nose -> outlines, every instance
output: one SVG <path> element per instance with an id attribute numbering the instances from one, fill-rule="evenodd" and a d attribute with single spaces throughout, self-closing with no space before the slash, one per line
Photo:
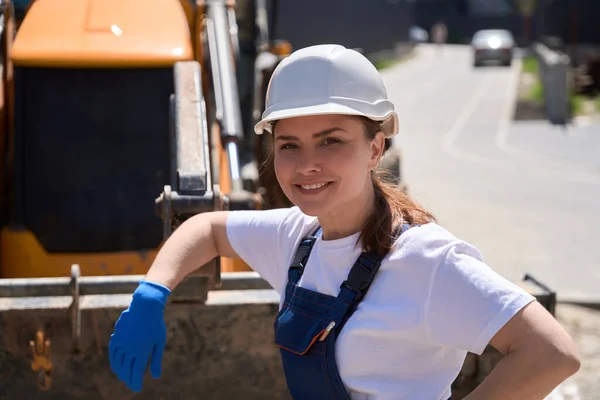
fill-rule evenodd
<path id="1" fill-rule="evenodd" d="M 303 175 L 308 175 L 320 172 L 321 170 L 321 163 L 318 157 L 317 157 L 311 152 L 303 151 L 299 156 L 296 161 L 296 172 Z"/>

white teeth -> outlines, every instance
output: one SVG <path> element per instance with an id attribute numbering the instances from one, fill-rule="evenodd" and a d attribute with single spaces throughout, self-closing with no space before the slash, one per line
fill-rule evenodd
<path id="1" fill-rule="evenodd" d="M 320 188 L 326 185 L 328 183 L 326 182 L 322 183 L 309 185 L 300 185 L 303 189 L 310 190 L 312 190 Z"/>

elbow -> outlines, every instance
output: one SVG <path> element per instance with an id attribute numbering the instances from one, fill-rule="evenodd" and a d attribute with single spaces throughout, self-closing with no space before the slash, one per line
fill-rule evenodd
<path id="1" fill-rule="evenodd" d="M 554 382 L 561 382 L 578 372 L 581 366 L 581 359 L 575 344 L 571 338 L 565 335 L 559 339 L 555 338 L 555 341 L 540 341 L 530 342 L 526 347 L 521 349 L 523 358 L 522 365 L 528 365 L 528 368 L 532 368 L 538 371 L 541 376 L 545 376 L 549 378 Z M 530 360 L 531 362 L 524 361 L 526 358 Z"/>
<path id="2" fill-rule="evenodd" d="M 573 375 L 578 372 L 581 366 L 581 360 L 578 353 L 574 351 L 569 354 L 564 354 L 560 362 L 564 371 L 567 375 L 567 377 Z"/>
<path id="3" fill-rule="evenodd" d="M 571 341 L 567 345 L 561 348 L 558 348 L 553 351 L 553 355 L 549 365 L 555 366 L 556 371 L 560 373 L 565 379 L 573 375 L 578 372 L 581 366 L 581 359 L 574 343 Z"/>

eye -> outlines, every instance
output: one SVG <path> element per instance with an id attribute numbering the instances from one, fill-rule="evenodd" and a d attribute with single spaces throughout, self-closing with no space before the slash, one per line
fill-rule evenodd
<path id="1" fill-rule="evenodd" d="M 288 150 L 293 149 L 299 147 L 296 144 L 292 143 L 284 143 L 278 148 L 281 150 Z"/>
<path id="2" fill-rule="evenodd" d="M 339 139 L 333 137 L 329 137 L 325 139 L 324 139 L 322 143 L 322 145 L 326 145 L 324 146 L 331 145 L 341 143 L 343 142 Z"/>

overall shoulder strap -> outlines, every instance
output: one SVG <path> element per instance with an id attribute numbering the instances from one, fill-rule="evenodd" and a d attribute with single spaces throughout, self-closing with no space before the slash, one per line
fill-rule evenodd
<path id="1" fill-rule="evenodd" d="M 352 267 L 347 278 L 340 287 L 340 297 L 345 301 L 349 302 L 349 307 L 340 324 L 337 328 L 338 334 L 343 327 L 348 319 L 352 316 L 358 305 L 363 299 L 368 291 L 385 257 L 374 250 L 366 252 L 362 252 Z M 403 224 L 394 229 L 392 237 L 392 243 L 396 241 L 399 236 L 412 227 L 408 224 Z"/>
<path id="2" fill-rule="evenodd" d="M 298 248 L 297 249 L 290 267 L 288 270 L 288 281 L 297 284 L 304 271 L 306 265 L 315 242 L 317 238 L 316 235 L 320 228 L 319 227 L 311 234 L 302 239 Z"/>

